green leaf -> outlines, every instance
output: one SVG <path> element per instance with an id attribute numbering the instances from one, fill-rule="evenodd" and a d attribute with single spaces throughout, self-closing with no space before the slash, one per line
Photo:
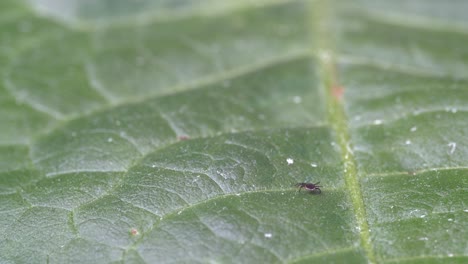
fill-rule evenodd
<path id="1" fill-rule="evenodd" d="M 468 110 L 468 23 L 466 2 L 361 0 L 357 1 L 281 1 L 277 0 L 241 1 L 192 0 L 90 1 L 2 0 L 0 6 L 0 263 L 464 263 L 468 261 L 468 210 L 467 206 Z M 321 192 L 296 191 L 296 182 L 320 182 Z"/>

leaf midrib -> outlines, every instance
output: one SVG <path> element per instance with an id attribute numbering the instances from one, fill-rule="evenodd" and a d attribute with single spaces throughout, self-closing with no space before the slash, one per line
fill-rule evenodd
<path id="1" fill-rule="evenodd" d="M 350 196 L 355 218 L 358 226 L 361 243 L 369 263 L 377 263 L 372 243 L 370 238 L 369 225 L 357 173 L 357 167 L 351 145 L 350 136 L 347 125 L 348 123 L 341 99 L 333 95 L 332 89 L 339 87 L 339 78 L 336 67 L 336 61 L 335 46 L 330 36 L 329 32 L 330 22 L 333 18 L 330 9 L 332 8 L 330 2 L 326 0 L 321 0 L 315 6 L 319 8 L 310 7 L 311 13 L 309 16 L 313 18 L 311 30 L 313 35 L 320 41 L 311 45 L 319 52 L 319 58 L 318 63 L 321 70 L 319 74 L 321 76 L 322 88 L 326 97 L 326 104 L 328 111 L 328 119 L 333 131 L 335 131 L 343 163 L 345 186 Z"/>

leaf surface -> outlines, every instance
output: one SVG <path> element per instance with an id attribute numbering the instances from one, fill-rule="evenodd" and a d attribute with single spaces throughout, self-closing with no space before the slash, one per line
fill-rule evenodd
<path id="1" fill-rule="evenodd" d="M 464 44 L 468 39 L 467 19 L 461 11 L 468 6 L 462 1 L 447 5 L 437 1 L 254 1 L 138 1 L 130 5 L 128 1 L 1 1 L 0 6 L 0 82 L 0 262 L 11 263 L 327 263 L 462 263 L 468 260 L 467 170 L 465 161 L 467 156 L 468 50 Z M 320 182 L 322 193 L 296 192 L 296 182 Z"/>

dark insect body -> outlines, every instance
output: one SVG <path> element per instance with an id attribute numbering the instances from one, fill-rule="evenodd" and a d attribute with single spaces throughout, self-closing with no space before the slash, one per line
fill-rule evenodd
<path id="1" fill-rule="evenodd" d="M 306 191 L 313 192 L 317 191 L 320 195 L 321 191 L 320 187 L 323 187 L 318 185 L 321 182 L 313 183 L 309 183 L 301 182 L 303 183 L 298 183 L 294 186 L 299 187 L 299 193 L 303 187 Z"/>

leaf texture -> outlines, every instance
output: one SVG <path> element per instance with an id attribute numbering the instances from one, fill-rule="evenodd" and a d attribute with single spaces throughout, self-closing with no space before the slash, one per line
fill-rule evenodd
<path id="1" fill-rule="evenodd" d="M 163 1 L 89 1 L 3 0 L 0 7 L 0 263 L 464 263 L 468 261 L 468 179 L 467 175 L 468 99 L 468 23 L 466 2 L 414 1 L 293 1 L 266 0 L 258 1 Z M 322 193 L 297 192 L 296 182 L 320 182 Z"/>

